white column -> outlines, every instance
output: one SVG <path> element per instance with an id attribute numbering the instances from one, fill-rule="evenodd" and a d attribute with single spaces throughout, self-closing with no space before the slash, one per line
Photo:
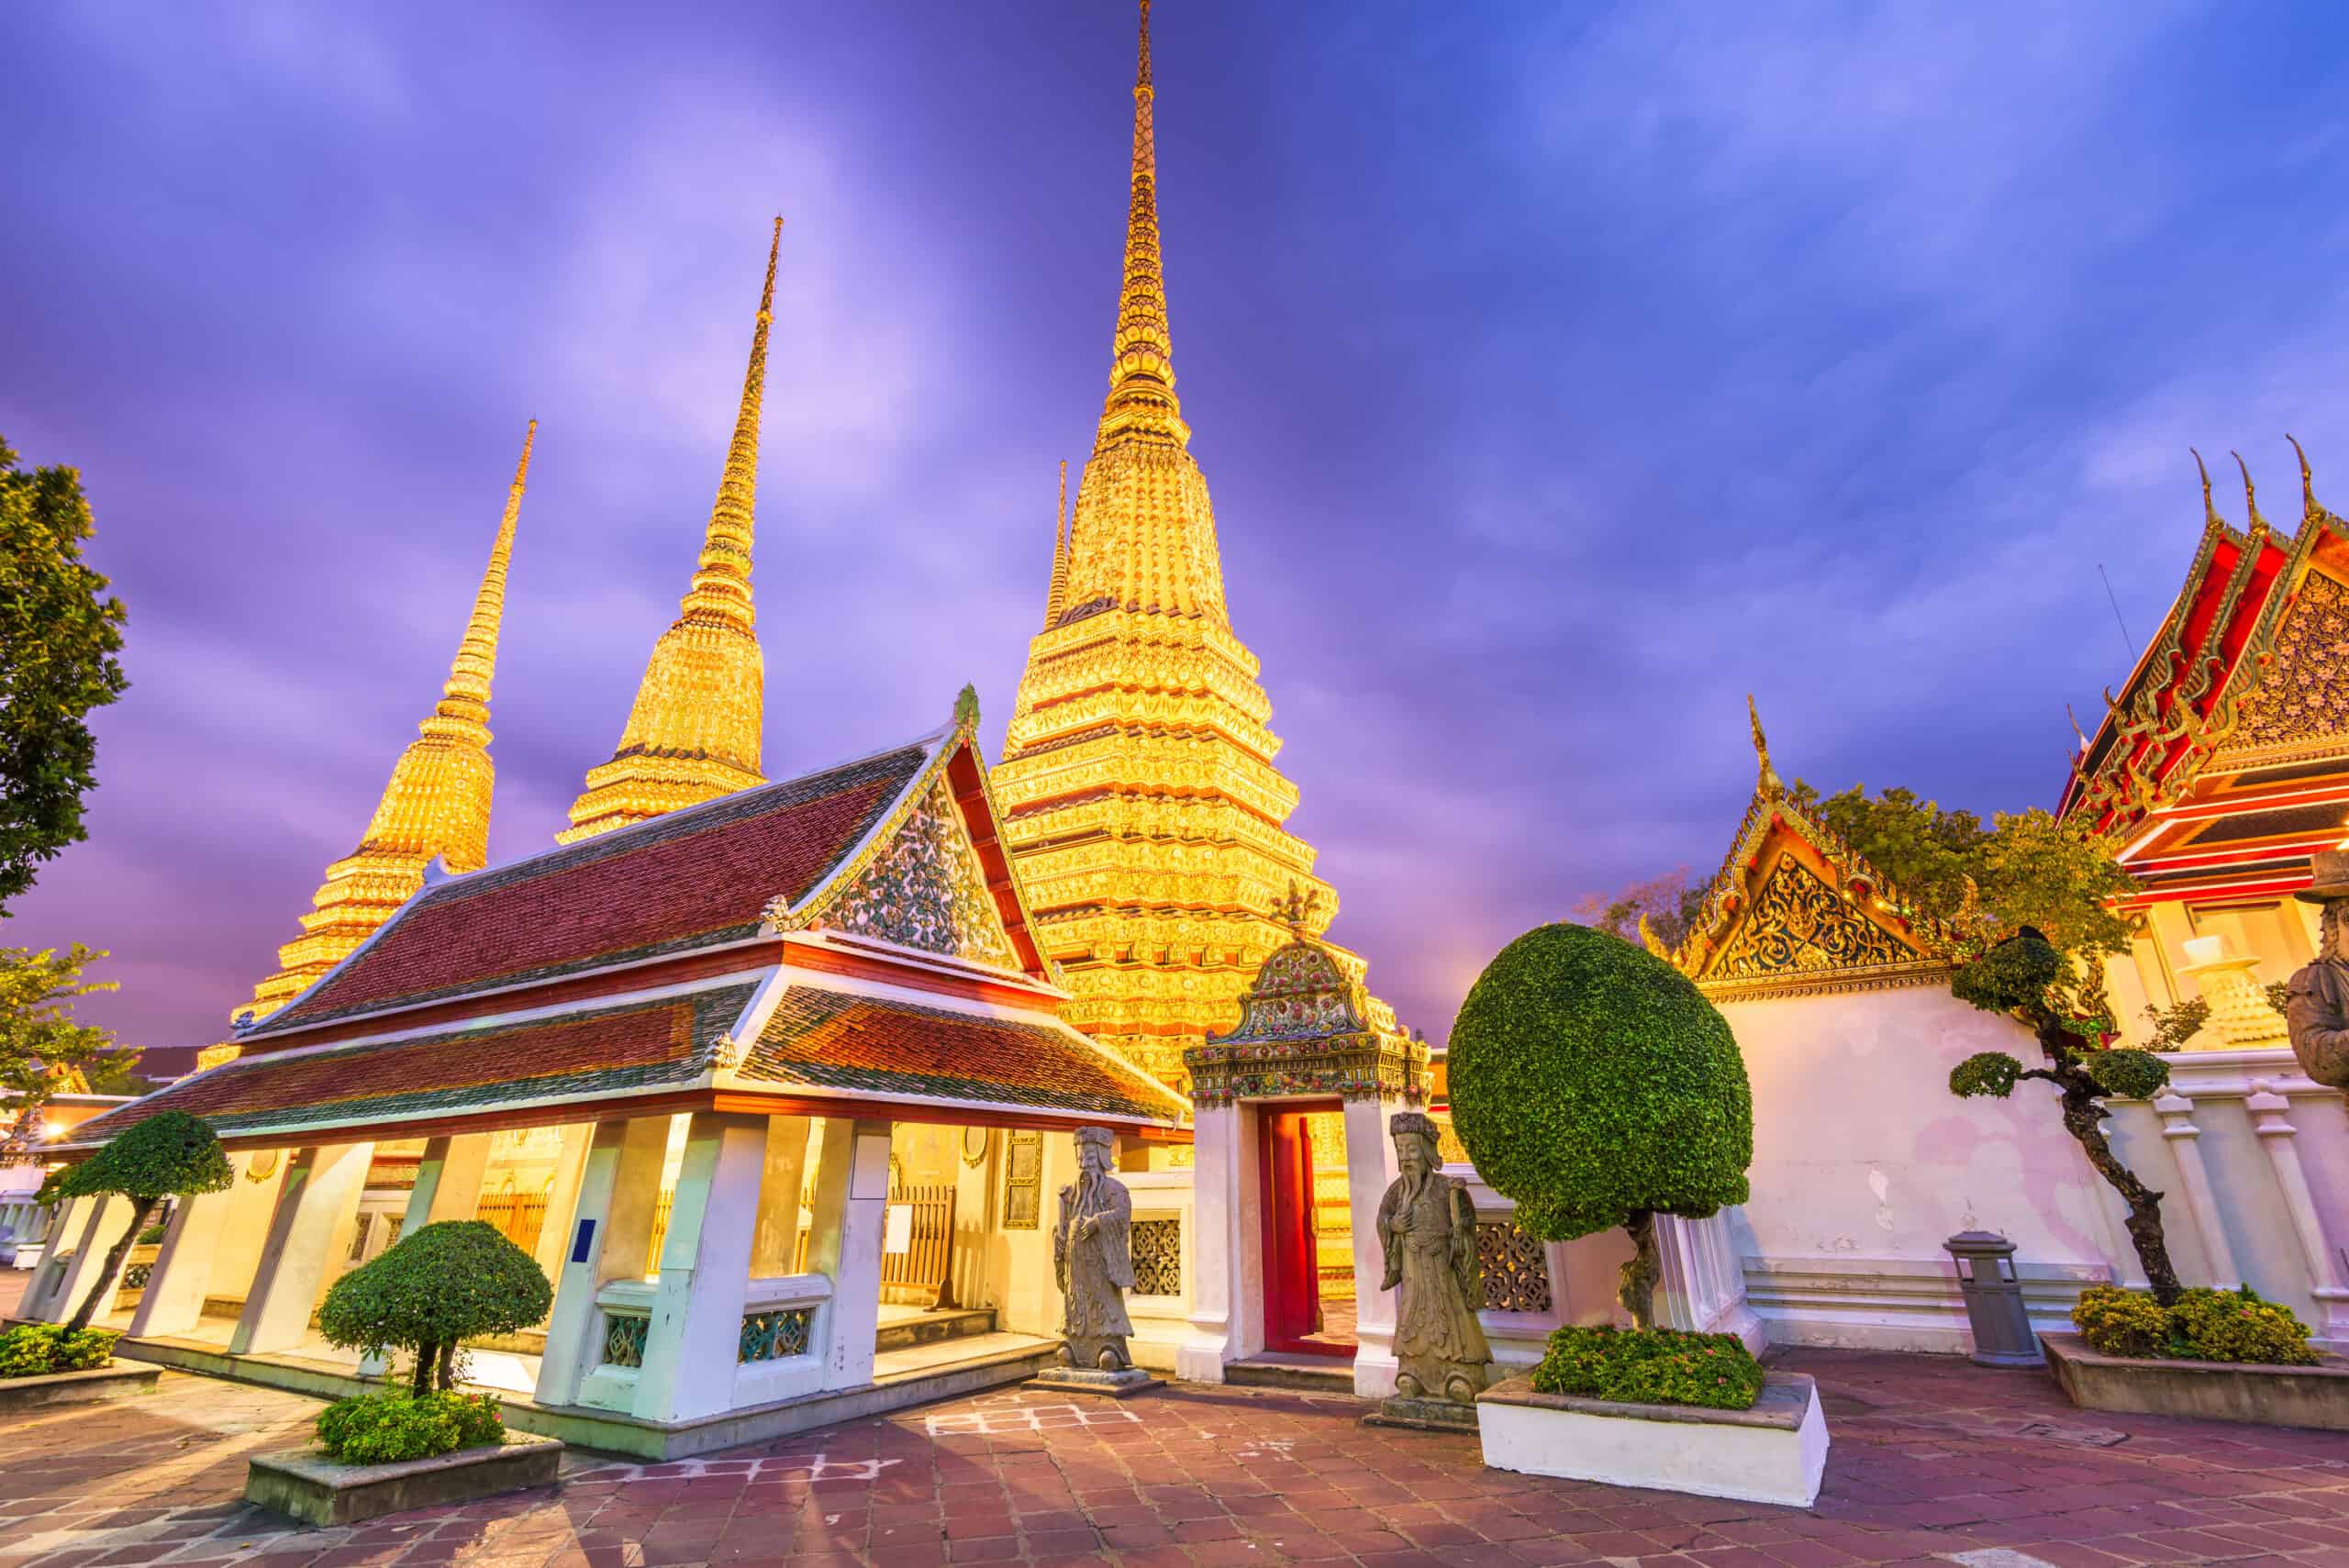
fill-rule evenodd
<path id="1" fill-rule="evenodd" d="M 535 1396 L 541 1405 L 565 1406 L 576 1403 L 582 1382 L 602 1361 L 604 1324 L 596 1294 L 613 1280 L 643 1275 L 665 1155 L 670 1118 L 652 1117 L 597 1122 L 589 1136 L 572 1222 L 564 1244 Z"/>
<path id="2" fill-rule="evenodd" d="M 50 1236 L 38 1268 L 18 1307 L 19 1315 L 30 1321 L 55 1321 L 50 1305 L 59 1294 L 57 1287 L 61 1281 L 60 1255 L 69 1250 L 72 1239 L 87 1227 L 96 1209 L 94 1200 L 85 1197 L 65 1199 L 55 1207 Z"/>
<path id="3" fill-rule="evenodd" d="M 685 1420 L 721 1413 L 730 1407 L 769 1118 L 698 1112 L 692 1117 L 665 1233 L 641 1365 L 635 1387 L 633 1415 L 653 1420 Z"/>
<path id="4" fill-rule="evenodd" d="M 750 1271 L 751 1278 L 767 1278 L 793 1274 L 798 1236 L 800 1204 L 810 1119 L 802 1116 L 770 1118 Z"/>
<path id="5" fill-rule="evenodd" d="M 2154 1099 L 2152 1106 L 2161 1120 L 2163 1132 L 2179 1173 L 2181 1188 L 2202 1243 L 2211 1284 L 2221 1289 L 2234 1289 L 2243 1280 L 2232 1252 L 2199 1140 L 2201 1130 L 2190 1120 L 2195 1102 L 2173 1089 Z"/>
<path id="6" fill-rule="evenodd" d="M 167 1228 L 145 1290 L 127 1330 L 130 1337 L 173 1337 L 189 1334 L 197 1328 L 211 1281 L 213 1259 L 237 1196 L 235 1188 L 250 1165 L 250 1155 L 231 1155 L 232 1184 L 228 1189 L 183 1198 Z"/>
<path id="7" fill-rule="evenodd" d="M 1376 1218 L 1385 1192 L 1400 1173 L 1388 1124 L 1391 1116 L 1406 1107 L 1399 1098 L 1364 1097 L 1345 1101 L 1343 1118 L 1356 1290 L 1357 1349 L 1353 1363 L 1354 1389 L 1359 1397 L 1383 1399 L 1395 1395 L 1397 1362 L 1393 1345 L 1397 1318 L 1396 1293 L 1383 1288 L 1384 1265 Z"/>
<path id="8" fill-rule="evenodd" d="M 322 1284 L 333 1263 L 332 1242 L 337 1233 L 345 1233 L 359 1203 L 373 1150 L 372 1142 L 306 1147 L 294 1152 L 288 1160 L 251 1286 L 228 1347 L 231 1354 L 260 1354 L 294 1349 L 305 1340 Z"/>
<path id="9" fill-rule="evenodd" d="M 94 1290 L 108 1252 L 130 1228 L 134 1207 L 128 1198 L 108 1195 L 92 1199 L 90 1222 L 83 1228 L 72 1260 L 50 1304 L 48 1321 L 62 1323 L 72 1318 L 83 1298 Z M 106 1318 L 120 1282 L 119 1271 L 91 1315 L 93 1324 Z"/>
<path id="10" fill-rule="evenodd" d="M 1730 1333 L 1757 1351 L 1765 1342 L 1758 1316 L 1746 1305 L 1743 1277 L 1730 1233 L 1726 1209 L 1699 1220 L 1659 1214 L 1654 1219 L 1654 1234 L 1662 1268 L 1656 1318 L 1661 1326 L 1693 1331 Z"/>
<path id="11" fill-rule="evenodd" d="M 2311 1296 L 2325 1313 L 2313 1336 L 2337 1346 L 2349 1344 L 2349 1273 L 2327 1242 L 2311 1190 L 2293 1140 L 2298 1130 L 2288 1118 L 2289 1101 L 2267 1080 L 2254 1080 L 2245 1104 L 2273 1170 L 2307 1264 Z"/>
<path id="12" fill-rule="evenodd" d="M 1241 1201 L 1241 1170 L 1254 1170 L 1253 1149 L 1243 1150 L 1242 1110 L 1236 1103 L 1197 1106 L 1193 1150 L 1194 1222 L 1186 1231 L 1186 1273 L 1190 1293 L 1189 1336 L 1176 1348 L 1176 1376 L 1192 1382 L 1222 1383 L 1225 1365 L 1243 1353 L 1235 1345 L 1235 1327 L 1244 1316 L 1243 1258 L 1251 1251 L 1241 1237 L 1242 1211 L 1255 1207 Z"/>
<path id="13" fill-rule="evenodd" d="M 892 1123 L 884 1120 L 826 1118 L 821 1141 L 808 1262 L 808 1271 L 828 1275 L 834 1284 L 822 1333 L 826 1390 L 863 1386 L 873 1383 Z"/>
<path id="14" fill-rule="evenodd" d="M 493 1141 L 490 1133 L 475 1133 L 429 1138 L 397 1239 L 404 1240 L 429 1224 L 473 1218 Z"/>
<path id="15" fill-rule="evenodd" d="M 558 1278 L 568 1247 L 582 1176 L 594 1131 L 593 1124 L 579 1123 L 564 1125 L 561 1132 L 562 1142 L 533 1256 L 551 1283 Z"/>

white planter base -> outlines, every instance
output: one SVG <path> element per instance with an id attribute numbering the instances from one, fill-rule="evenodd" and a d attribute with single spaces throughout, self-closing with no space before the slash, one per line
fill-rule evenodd
<path id="1" fill-rule="evenodd" d="M 1813 1378 L 1806 1374 L 1770 1373 L 1757 1404 L 1746 1411 L 1618 1403 L 1535 1393 L 1525 1376 L 1510 1378 L 1478 1396 L 1477 1418 L 1486 1465 L 1520 1473 L 1742 1500 L 1809 1507 L 1818 1495 L 1830 1440 Z"/>

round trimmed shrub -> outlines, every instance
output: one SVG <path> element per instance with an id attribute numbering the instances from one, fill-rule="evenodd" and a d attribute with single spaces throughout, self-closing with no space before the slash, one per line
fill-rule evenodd
<path id="1" fill-rule="evenodd" d="M 453 1383 L 456 1345 L 464 1339 L 520 1331 L 542 1320 L 551 1305 L 553 1289 L 532 1256 L 484 1221 L 468 1220 L 430 1223 L 336 1281 L 319 1310 L 319 1328 L 328 1342 L 377 1357 L 395 1349 L 415 1353 L 414 1391 L 419 1396 L 431 1389 L 436 1368 L 442 1390 Z"/>
<path id="2" fill-rule="evenodd" d="M 1641 1210 L 1701 1218 L 1746 1200 L 1753 1143 L 1751 1093 L 1741 1055 L 1726 1020 L 1680 972 L 1643 950 L 1590 928 L 1559 922 L 1535 929 L 1505 947 L 1476 982 L 1455 1021 L 1448 1048 L 1450 1102 L 1454 1126 L 1482 1178 L 1518 1203 L 1517 1222 L 1536 1237 L 1561 1241 L 1627 1223 Z"/>
<path id="3" fill-rule="evenodd" d="M 41 1201 L 83 1196 L 122 1195 L 131 1202 L 130 1226 L 110 1249 L 98 1277 L 71 1319 L 70 1329 L 85 1329 L 98 1303 L 107 1298 L 133 1242 L 164 1198 L 225 1191 L 234 1180 L 227 1155 L 209 1124 L 183 1111 L 164 1110 L 141 1119 L 108 1141 L 85 1162 L 54 1173 L 42 1184 Z"/>
<path id="4" fill-rule="evenodd" d="M 1556 922 L 1528 932 L 1502 950 L 1478 979 L 1454 1022 L 1448 1051 L 1451 1114 L 1479 1175 L 1517 1204 L 1517 1222 L 1536 1238 L 1561 1241 L 1621 1225 L 1631 1232 L 1638 1256 L 1625 1267 L 1621 1299 L 1636 1323 L 1646 1327 L 1658 1269 L 1652 1235 L 1654 1214 L 1703 1218 L 1746 1199 L 1753 1143 L 1751 1089 L 1728 1022 L 1680 972 L 1639 947 L 1587 927 Z"/>

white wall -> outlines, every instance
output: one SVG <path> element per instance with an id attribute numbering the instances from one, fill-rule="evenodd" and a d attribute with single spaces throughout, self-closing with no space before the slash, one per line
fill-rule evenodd
<path id="1" fill-rule="evenodd" d="M 2011 1100 L 1954 1098 L 1946 1085 L 1951 1067 L 1977 1051 L 2002 1051 L 2032 1062 L 2037 1044 L 2017 1023 L 1975 1009 L 1935 984 L 1822 996 L 1732 1001 L 1720 1006 L 1737 1038 L 1753 1091 L 1755 1134 L 1751 1200 L 1731 1220 L 1751 1302 L 1773 1341 L 1960 1352 L 1972 1345 L 1944 1239 L 1965 1229 L 1992 1229 L 2012 1239 L 2035 1321 L 2044 1329 L 2065 1329 L 2078 1288 L 2108 1278 L 2113 1230 L 2104 1208 L 2101 1184 L 2061 1125 L 2048 1084 L 2021 1084 Z"/>

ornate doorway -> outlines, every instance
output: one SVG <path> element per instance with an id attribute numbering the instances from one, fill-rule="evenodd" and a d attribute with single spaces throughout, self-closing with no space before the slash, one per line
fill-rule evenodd
<path id="1" fill-rule="evenodd" d="M 1330 1218 L 1323 1195 L 1334 1176 L 1341 1192 L 1344 1180 L 1341 1105 L 1310 1103 L 1267 1106 L 1259 1114 L 1262 1190 L 1264 1292 L 1266 1350 L 1351 1360 L 1357 1349 L 1351 1259 L 1341 1288 L 1330 1289 L 1324 1277 Z M 1328 1149 L 1330 1122 L 1339 1122 L 1334 1151 Z M 1328 1168 L 1333 1152 L 1337 1162 L 1334 1172 Z"/>

